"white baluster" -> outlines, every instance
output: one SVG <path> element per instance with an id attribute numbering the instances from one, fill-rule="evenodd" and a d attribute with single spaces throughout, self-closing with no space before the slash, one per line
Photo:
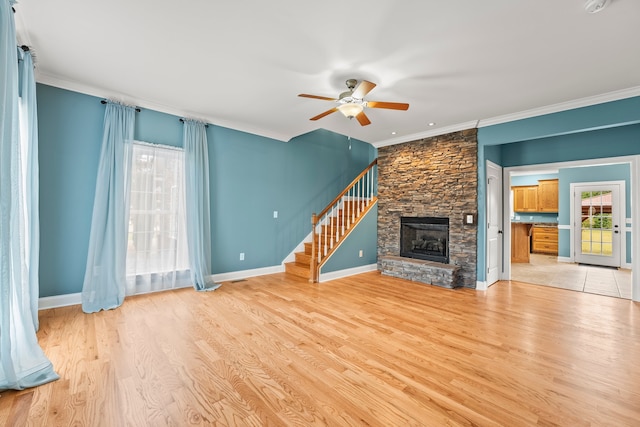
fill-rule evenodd
<path id="1" fill-rule="evenodd" d="M 371 197 L 372 191 L 372 173 L 371 175 L 372 167 L 367 173 L 367 177 L 369 185 L 368 186 L 368 196 L 367 198 L 368 202 L 367 204 L 368 206 L 372 199 Z"/>
<path id="2" fill-rule="evenodd" d="M 340 207 L 340 202 L 339 200 L 336 204 L 336 215 L 334 220 L 335 222 L 335 228 L 336 241 L 337 243 L 340 239 L 341 235 L 341 231 L 339 223 L 339 217 L 341 208 Z"/>
<path id="3" fill-rule="evenodd" d="M 351 193 L 352 189 L 350 187 L 347 192 L 347 200 L 350 202 L 347 204 L 346 211 L 346 218 L 347 223 L 346 225 L 348 230 L 350 227 L 351 205 L 350 201 L 351 197 Z"/>
<path id="4" fill-rule="evenodd" d="M 358 188 L 357 207 L 357 216 L 359 219 L 361 212 L 361 208 L 362 190 L 362 180 L 361 178 L 358 182 Z"/>
<path id="5" fill-rule="evenodd" d="M 321 261 L 323 256 L 323 252 L 322 235 L 322 221 L 325 221 L 324 220 L 323 218 L 321 222 L 318 223 L 319 230 L 318 231 L 318 249 L 319 261 Z"/>
<path id="6" fill-rule="evenodd" d="M 335 212 L 335 204 L 331 209 L 331 214 L 330 227 L 327 229 L 330 230 L 333 226 L 335 215 L 334 210 Z M 334 238 L 335 237 L 331 236 L 332 232 L 332 230 L 328 232 L 330 236 L 330 248 L 333 248 L 334 244 Z"/>
<path id="7" fill-rule="evenodd" d="M 324 245 L 323 243 L 324 251 L 324 256 L 326 256 L 327 252 L 327 226 L 326 228 L 327 220 L 327 216 L 325 213 L 324 225 L 325 223 L 324 232 Z"/>
<path id="8" fill-rule="evenodd" d="M 355 196 L 357 199 L 358 189 L 358 182 L 356 182 L 354 186 L 354 190 Z M 353 214 L 352 221 L 355 221 L 356 215 L 356 211 L 355 206 L 353 210 L 354 210 Z"/>
<path id="9" fill-rule="evenodd" d="M 345 211 L 347 207 L 347 204 L 345 204 L 346 196 L 343 196 L 342 199 L 342 211 L 340 220 L 341 224 L 342 235 L 346 234 L 345 233 Z"/>

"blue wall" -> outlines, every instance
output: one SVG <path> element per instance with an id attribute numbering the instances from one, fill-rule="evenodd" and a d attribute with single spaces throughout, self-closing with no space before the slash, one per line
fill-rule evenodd
<path id="1" fill-rule="evenodd" d="M 278 265 L 310 231 L 310 213 L 319 211 L 376 157 L 376 150 L 371 145 L 352 139 L 350 148 L 346 137 L 322 130 L 299 136 L 286 143 L 209 124 L 208 131 L 211 188 L 212 236 L 212 273 L 224 273 Z M 40 144 L 40 211 L 41 233 L 40 270 L 40 297 L 81 292 L 84 274 L 102 133 L 104 110 L 99 98 L 39 84 L 37 88 Z M 182 145 L 182 127 L 179 117 L 145 109 L 136 115 L 135 138 L 142 141 L 178 146 Z M 346 268 L 369 264 L 369 259 L 359 258 Z M 365 248 L 365 253 L 376 253 L 375 241 L 372 247 Z M 239 261 L 239 252 L 245 252 L 245 261 Z M 369 224 L 369 233 L 375 233 L 375 225 Z M 278 219 L 273 219 L 273 211 L 278 211 Z"/>
<path id="2" fill-rule="evenodd" d="M 486 202 L 485 165 L 487 159 L 504 167 L 520 166 L 633 155 L 640 155 L 640 96 L 606 103 L 480 128 L 478 132 L 478 146 L 479 176 L 478 223 L 482 225 L 485 221 Z M 486 239 L 484 227 L 478 227 L 478 281 L 485 281 L 485 253 Z"/>
<path id="3" fill-rule="evenodd" d="M 511 186 L 539 185 L 539 180 L 552 179 L 558 179 L 558 174 L 537 174 L 536 173 L 529 175 L 519 175 L 511 177 Z"/>
<path id="4" fill-rule="evenodd" d="M 311 213 L 319 210 L 378 155 L 374 147 L 353 139 L 350 150 L 346 137 L 325 131 L 318 131 L 297 137 L 286 143 L 210 124 L 208 130 L 211 176 L 212 240 L 213 244 L 212 265 L 214 274 L 279 265 L 284 258 L 309 232 Z M 40 297 L 81 292 L 85 266 L 98 160 L 102 135 L 104 108 L 98 98 L 39 84 L 37 88 L 38 101 L 40 152 L 40 214 L 41 228 Z M 485 223 L 485 161 L 489 160 L 503 167 L 519 166 L 640 154 L 640 97 L 636 97 L 482 128 L 478 129 L 478 224 Z M 324 267 L 323 273 L 374 263 L 376 229 L 374 215 L 370 214 L 338 252 Z M 176 116 L 143 109 L 136 117 L 135 138 L 144 141 L 178 146 L 182 145 L 182 126 Z M 483 227 L 478 227 L 478 281 L 484 281 L 485 238 Z M 239 261 L 239 252 L 245 252 L 245 261 Z M 363 248 L 365 256 L 359 259 L 357 252 Z M 278 219 L 272 218 L 277 209 Z"/>
<path id="5" fill-rule="evenodd" d="M 640 123 L 640 96 L 563 111 L 481 128 L 478 130 L 482 135 L 482 145 L 501 145 L 515 142 L 528 141 L 588 132 Z"/>
<path id="6" fill-rule="evenodd" d="M 358 224 L 354 230 L 349 234 L 349 239 L 345 240 L 321 269 L 321 273 L 343 270 L 353 267 L 355 265 L 368 265 L 377 263 L 377 203 Z M 359 250 L 363 250 L 363 258 L 359 257 Z"/>

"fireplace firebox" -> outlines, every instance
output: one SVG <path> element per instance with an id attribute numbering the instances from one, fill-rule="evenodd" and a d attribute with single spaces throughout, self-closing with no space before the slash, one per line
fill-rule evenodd
<path id="1" fill-rule="evenodd" d="M 449 219 L 440 217 L 401 217 L 400 246 L 400 256 L 439 262 L 449 264 Z"/>

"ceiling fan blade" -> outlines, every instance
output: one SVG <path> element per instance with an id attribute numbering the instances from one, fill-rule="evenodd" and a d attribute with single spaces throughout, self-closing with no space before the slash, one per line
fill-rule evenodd
<path id="1" fill-rule="evenodd" d="M 371 122 L 364 112 L 363 110 L 362 112 L 361 112 L 355 116 L 361 126 L 365 126 L 370 124 Z"/>
<path id="2" fill-rule="evenodd" d="M 352 96 L 355 98 L 361 99 L 365 97 L 373 88 L 377 85 L 373 83 L 365 80 L 362 80 L 354 90 Z"/>
<path id="3" fill-rule="evenodd" d="M 311 118 L 309 119 L 313 121 L 314 121 L 322 118 L 338 110 L 338 109 L 339 108 L 335 107 L 322 113 L 318 115 Z"/>
<path id="4" fill-rule="evenodd" d="M 394 109 L 395 110 L 408 110 L 409 106 L 410 105 L 405 103 L 383 102 L 371 101 L 367 101 L 367 107 L 372 108 Z"/>
<path id="5" fill-rule="evenodd" d="M 300 94 L 297 96 L 302 97 L 316 99 L 331 101 L 336 101 L 336 99 L 327 97 L 314 95 L 308 94 Z"/>

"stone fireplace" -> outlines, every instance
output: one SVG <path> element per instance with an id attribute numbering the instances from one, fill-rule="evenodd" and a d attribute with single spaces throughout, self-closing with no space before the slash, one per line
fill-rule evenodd
<path id="1" fill-rule="evenodd" d="M 462 286 L 472 288 L 476 287 L 477 226 L 465 224 L 464 219 L 467 214 L 477 214 L 477 129 L 462 131 L 379 148 L 378 155 L 378 269 L 384 273 L 417 281 L 448 287 Z M 402 217 L 423 218 L 445 218 L 448 222 L 448 248 L 447 259 L 439 260 L 403 257 L 407 243 L 401 241 Z M 409 246 L 417 245 L 418 249 L 422 246 L 422 237 L 416 233 L 416 242 L 410 242 Z M 431 249 L 437 248 L 437 236 L 431 245 Z"/>

